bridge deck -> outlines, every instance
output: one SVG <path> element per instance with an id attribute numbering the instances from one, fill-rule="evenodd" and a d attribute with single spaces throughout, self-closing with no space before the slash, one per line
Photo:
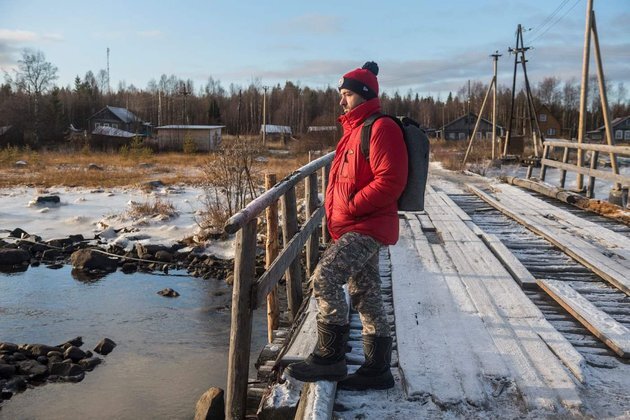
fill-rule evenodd
<path id="1" fill-rule="evenodd" d="M 572 344 L 549 323 L 521 287 L 531 287 L 532 277 L 523 266 L 511 262 L 518 261 L 504 246 L 498 252 L 492 236 L 482 231 L 444 192 L 428 189 L 425 212 L 401 212 L 400 224 L 401 234 L 399 243 L 389 248 L 389 257 L 382 260 L 381 274 L 391 278 L 391 289 L 384 290 L 389 309 L 393 305 L 395 328 L 394 389 L 385 391 L 352 392 L 339 390 L 325 382 L 309 385 L 303 393 L 309 396 L 311 407 L 300 406 L 299 413 L 333 413 L 338 418 L 381 418 L 396 412 L 399 417 L 482 416 L 534 418 L 557 415 L 579 416 L 591 412 L 601 396 L 587 390 L 600 388 L 601 374 L 596 374 Z M 540 218 L 562 223 L 566 234 L 579 234 L 580 239 L 599 249 L 610 249 L 622 258 L 612 257 L 616 263 L 625 264 L 628 248 L 623 241 L 607 230 L 596 226 L 580 231 L 573 216 L 559 209 L 550 210 L 535 202 L 520 208 L 553 216 Z M 362 363 L 359 344 L 353 334 L 353 351 L 347 355 L 349 363 Z M 630 372 L 630 365 L 620 364 L 613 377 L 626 377 Z M 289 380 L 280 386 L 298 393 L 302 384 Z M 627 381 L 620 379 L 615 385 L 622 394 Z M 517 280 L 514 276 L 528 277 L 527 285 Z M 519 195 L 508 187 L 506 194 Z M 500 201 L 508 203 L 513 199 L 504 197 Z M 522 203 L 530 198 L 519 196 Z"/>

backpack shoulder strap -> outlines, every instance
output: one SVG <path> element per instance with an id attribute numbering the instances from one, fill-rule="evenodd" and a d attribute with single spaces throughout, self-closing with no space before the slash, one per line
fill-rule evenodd
<path id="1" fill-rule="evenodd" d="M 371 132 L 372 126 L 375 121 L 380 118 L 387 115 L 377 112 L 367 117 L 363 124 L 361 132 L 361 142 L 360 149 L 365 159 L 369 161 L 369 155 Z"/>

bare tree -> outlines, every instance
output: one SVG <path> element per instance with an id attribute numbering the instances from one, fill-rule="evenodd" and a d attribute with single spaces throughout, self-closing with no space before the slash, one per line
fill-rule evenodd
<path id="1" fill-rule="evenodd" d="M 13 80 L 5 71 L 5 77 L 7 81 L 14 85 L 18 90 L 26 93 L 32 106 L 34 129 L 34 140 L 35 144 L 39 144 L 39 118 L 40 120 L 39 104 L 41 96 L 47 92 L 53 85 L 53 81 L 58 78 L 57 74 L 58 68 L 51 63 L 46 61 L 43 52 L 24 49 L 22 52 L 22 57 L 18 62 L 18 69 L 14 70 L 14 76 Z"/>

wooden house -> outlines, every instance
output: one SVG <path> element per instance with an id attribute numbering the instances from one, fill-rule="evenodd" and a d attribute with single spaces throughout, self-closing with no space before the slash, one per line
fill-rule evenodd
<path id="1" fill-rule="evenodd" d="M 441 130 L 436 131 L 438 137 L 448 140 L 464 140 L 469 139 L 473 132 L 478 117 L 475 113 L 471 112 L 467 115 L 464 115 L 444 125 Z M 482 117 L 475 137 L 480 140 L 484 138 L 491 140 L 492 138 L 492 122 Z M 503 136 L 503 127 L 496 125 L 496 136 Z"/>
<path id="2" fill-rule="evenodd" d="M 160 151 L 183 151 L 185 142 L 189 141 L 194 143 L 194 149 L 197 151 L 210 151 L 215 150 L 221 145 L 222 139 L 222 129 L 226 126 L 220 125 L 168 125 L 164 126 L 156 127 L 157 135 L 157 146 Z"/>
<path id="3" fill-rule="evenodd" d="M 88 132 L 93 133 L 96 128 L 101 127 L 109 127 L 131 133 L 135 135 L 145 136 L 149 134 L 147 131 L 148 126 L 138 117 L 128 109 L 110 106 L 106 106 L 88 119 Z"/>
<path id="4" fill-rule="evenodd" d="M 612 138 L 615 143 L 630 143 L 630 116 L 615 118 L 611 123 L 612 132 L 613 134 Z M 587 134 L 588 138 L 597 142 L 606 142 L 606 129 L 604 125 L 595 130 L 589 131 Z"/>
<path id="5" fill-rule="evenodd" d="M 537 116 L 539 127 L 544 138 L 558 138 L 562 136 L 562 127 L 560 123 L 557 119 L 551 112 L 551 110 L 545 105 L 541 105 L 537 111 Z"/>

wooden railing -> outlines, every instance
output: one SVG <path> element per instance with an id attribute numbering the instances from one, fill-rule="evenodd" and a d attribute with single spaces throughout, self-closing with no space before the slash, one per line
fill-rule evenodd
<path id="1" fill-rule="evenodd" d="M 564 188 L 565 184 L 567 171 L 574 172 L 581 176 L 585 175 L 589 177 L 589 182 L 586 192 L 586 196 L 590 198 L 594 197 L 595 179 L 598 178 L 613 182 L 617 188 L 630 185 L 630 177 L 620 174 L 618 170 L 616 158 L 617 155 L 630 156 L 630 147 L 617 145 L 612 146 L 608 145 L 584 143 L 581 144 L 567 141 L 544 141 L 543 155 L 541 161 L 540 178 L 543 182 L 546 176 L 547 168 L 552 167 L 560 169 L 560 188 Z M 572 149 L 584 151 L 591 151 L 590 167 L 581 166 L 577 164 L 569 163 L 570 159 L 570 153 Z M 610 154 L 611 166 L 611 171 L 607 171 L 598 169 L 599 152 Z M 554 148 L 564 148 L 562 161 L 556 161 L 551 158 Z M 529 169 L 527 179 L 532 174 Z"/>
<path id="2" fill-rule="evenodd" d="M 307 164 L 291 174 L 253 201 L 227 221 L 224 230 L 230 234 L 236 233 L 231 318 L 231 325 L 225 408 L 227 419 L 241 419 L 245 418 L 251 339 L 253 310 L 261 306 L 282 277 L 286 275 L 287 304 L 290 316 L 293 320 L 302 302 L 302 269 L 299 256 L 303 247 L 306 246 L 306 272 L 309 276 L 317 263 L 320 235 L 317 228 L 325 217 L 324 206 L 318 206 L 318 170 L 322 172 L 321 177 L 322 191 L 325 191 L 330 165 L 334 156 L 333 152 Z M 282 205 L 281 219 L 282 223 L 283 249 L 257 280 L 256 275 L 257 218 L 269 207 L 276 205 L 279 199 Z M 296 184 L 305 179 L 305 211 L 306 221 L 299 230 L 296 194 Z M 326 241 L 328 235 L 323 223 L 322 234 Z"/>

